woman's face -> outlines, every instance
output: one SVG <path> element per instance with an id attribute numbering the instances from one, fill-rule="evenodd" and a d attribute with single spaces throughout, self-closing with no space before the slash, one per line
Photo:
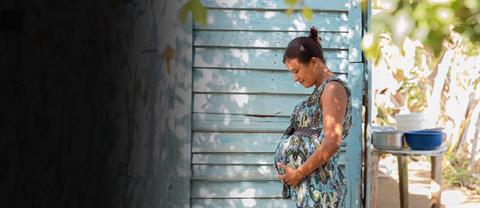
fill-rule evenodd
<path id="1" fill-rule="evenodd" d="M 293 59 L 288 59 L 284 62 L 287 68 L 292 74 L 294 81 L 299 82 L 304 88 L 308 88 L 311 87 L 316 84 L 317 80 L 319 76 L 318 75 L 314 70 L 316 63 L 319 60 L 314 59 L 314 58 L 306 64 L 299 62 L 297 58 Z"/>

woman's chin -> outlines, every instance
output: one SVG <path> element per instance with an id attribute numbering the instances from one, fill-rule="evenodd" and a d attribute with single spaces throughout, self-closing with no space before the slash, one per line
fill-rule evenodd
<path id="1" fill-rule="evenodd" d="M 313 84 L 303 83 L 302 82 L 302 86 L 307 89 L 313 86 Z"/>

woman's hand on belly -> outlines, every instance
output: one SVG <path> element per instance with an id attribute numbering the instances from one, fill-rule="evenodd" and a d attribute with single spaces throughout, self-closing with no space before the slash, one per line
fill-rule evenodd
<path id="1" fill-rule="evenodd" d="M 304 176 L 296 169 L 290 167 L 286 165 L 281 163 L 277 163 L 277 166 L 282 169 L 283 169 L 284 173 L 285 174 L 281 175 L 277 174 L 277 178 L 278 178 L 283 181 L 283 183 L 290 185 L 295 187 L 298 186 Z"/>

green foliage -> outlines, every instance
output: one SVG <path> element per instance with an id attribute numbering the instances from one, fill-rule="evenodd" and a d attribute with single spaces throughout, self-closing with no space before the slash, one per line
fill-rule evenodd
<path id="1" fill-rule="evenodd" d="M 373 119 L 375 120 L 374 123 L 378 125 L 385 126 L 394 126 L 394 124 L 393 120 L 389 119 L 391 117 L 388 117 L 398 112 L 399 111 L 395 109 L 390 107 L 380 106 L 375 108 L 377 108 L 377 116 Z"/>
<path id="2" fill-rule="evenodd" d="M 427 94 L 429 83 L 429 76 L 431 72 L 429 69 L 427 57 L 423 49 L 418 41 L 413 41 L 406 39 L 404 47 L 404 51 L 402 51 L 392 43 L 387 41 L 391 38 L 384 34 L 384 40 L 380 45 L 380 54 L 378 60 L 380 65 L 376 65 L 381 70 L 388 71 L 382 76 L 390 76 L 385 80 L 379 83 L 383 83 L 376 91 L 374 104 L 377 110 L 376 119 L 373 121 L 377 124 L 390 126 L 395 124 L 394 116 L 403 111 L 408 110 L 408 112 L 423 112 L 428 106 L 428 99 Z M 405 62 L 411 62 L 408 64 L 399 64 Z"/>
<path id="3" fill-rule="evenodd" d="M 408 37 L 413 40 L 420 40 L 425 47 L 431 50 L 434 57 L 439 57 L 443 49 L 443 45 L 452 41 L 451 37 L 452 31 L 459 33 L 463 39 L 463 42 L 469 44 L 468 54 L 478 54 L 480 42 L 480 0 L 454 0 L 438 2 L 434 3 L 429 1 L 423 0 L 414 1 L 412 0 L 383 0 L 391 5 L 391 8 L 386 10 L 379 14 L 373 16 L 369 30 L 369 34 L 365 37 L 362 46 L 368 59 L 377 59 L 379 47 L 377 43 L 379 42 L 381 33 L 390 33 L 395 44 L 401 47 L 404 40 Z"/>
<path id="4" fill-rule="evenodd" d="M 313 12 L 311 8 L 305 5 L 303 0 L 284 0 L 284 1 L 288 6 L 286 13 L 289 16 L 291 16 L 296 8 L 297 4 L 299 4 L 299 8 L 301 8 L 302 14 L 305 18 L 307 21 L 311 21 L 313 18 Z"/>
<path id="5" fill-rule="evenodd" d="M 426 94 L 427 86 L 426 81 L 419 73 L 422 68 L 418 68 L 415 70 L 409 70 L 409 78 L 404 78 L 401 86 L 399 92 L 406 95 L 406 101 L 407 107 L 410 112 L 422 112 L 427 106 L 427 99 Z"/>
<path id="6" fill-rule="evenodd" d="M 205 25 L 207 22 L 206 18 L 207 16 L 207 10 L 200 1 L 201 0 L 188 0 L 188 2 L 183 5 L 179 12 L 179 17 L 183 23 L 184 22 L 185 22 L 188 16 L 189 12 L 191 12 L 193 18 L 196 22 L 197 23 L 201 25 Z"/>
<path id="7" fill-rule="evenodd" d="M 454 152 L 449 152 L 445 154 L 446 164 L 443 169 L 443 179 L 450 184 L 465 187 L 465 186 L 470 188 L 473 187 L 480 187 L 480 177 L 472 175 L 472 171 L 469 170 L 469 160 L 467 159 L 456 156 Z M 478 194 L 480 194 L 480 190 L 476 190 Z"/>
<path id="8" fill-rule="evenodd" d="M 398 106 L 394 107 L 381 105 L 376 104 L 377 114 L 374 123 L 379 125 L 392 126 L 394 125 L 393 116 L 399 113 L 406 104 L 407 109 L 408 107 L 409 112 L 420 112 L 424 111 L 427 106 L 427 101 L 426 92 L 427 84 L 425 80 L 419 75 L 417 70 L 411 70 L 408 72 L 408 76 L 404 76 L 404 71 L 398 68 L 393 76 L 399 82 L 400 86 L 398 90 L 394 92 L 391 92 L 392 99 L 395 99 L 397 103 L 402 104 L 402 106 Z"/>
<path id="9" fill-rule="evenodd" d="M 297 4 L 297 0 L 284 0 L 285 3 L 293 6 L 296 4 Z"/>
<path id="10" fill-rule="evenodd" d="M 302 13 L 305 18 L 307 21 L 311 21 L 313 18 L 313 12 L 309 7 L 305 6 L 304 7 L 302 10 Z"/>
<path id="11" fill-rule="evenodd" d="M 406 94 L 406 101 L 407 107 L 410 111 L 411 112 L 422 112 L 426 106 L 427 100 L 426 101 L 425 91 L 426 87 L 424 82 L 417 82 L 413 80 L 410 80 L 403 82 L 399 92 L 401 92 Z"/>

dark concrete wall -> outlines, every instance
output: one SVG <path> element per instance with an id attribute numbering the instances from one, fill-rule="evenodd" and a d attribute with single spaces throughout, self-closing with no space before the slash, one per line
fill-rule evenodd
<path id="1" fill-rule="evenodd" d="M 176 205 L 172 198 L 176 192 L 185 191 L 177 189 L 174 183 L 179 173 L 169 171 L 175 167 L 176 141 L 174 124 L 175 102 L 175 63 L 181 61 L 173 59 L 169 70 L 162 52 L 167 45 L 177 49 L 182 42 L 171 28 L 178 27 L 166 23 L 176 22 L 175 10 L 179 4 L 160 0 L 140 1 L 130 0 L 84 1 L 42 0 L 28 2 L 8 0 L 0 5 L 0 98 L 1 105 L 0 156 L 0 207 L 167 207 Z"/>

